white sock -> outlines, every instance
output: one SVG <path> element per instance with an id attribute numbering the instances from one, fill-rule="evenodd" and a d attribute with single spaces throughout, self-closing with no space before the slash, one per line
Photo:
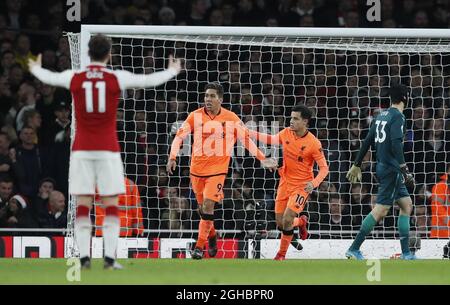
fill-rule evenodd
<path id="1" fill-rule="evenodd" d="M 105 257 L 115 259 L 117 250 L 118 241 L 120 233 L 120 228 L 119 217 L 115 216 L 105 216 L 103 224 L 103 229 L 104 249 Z"/>
<path id="2" fill-rule="evenodd" d="M 81 258 L 86 257 L 90 257 L 91 232 L 91 221 L 89 217 L 77 217 L 75 221 L 75 239 L 79 249 Z"/>

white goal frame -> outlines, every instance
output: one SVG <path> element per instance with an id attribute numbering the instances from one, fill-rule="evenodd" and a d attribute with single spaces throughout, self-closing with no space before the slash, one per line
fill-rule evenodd
<path id="1" fill-rule="evenodd" d="M 296 28 L 238 27 L 176 26 L 140 26 L 118 25 L 82 25 L 79 41 L 79 61 L 72 68 L 84 69 L 90 62 L 88 51 L 88 43 L 91 37 L 96 34 L 104 34 L 110 36 L 131 35 L 137 37 L 143 37 L 173 40 L 186 40 L 187 36 L 191 40 L 206 43 L 205 36 L 221 37 L 220 43 L 234 44 L 278 46 L 281 41 L 287 47 L 297 46 L 306 48 L 339 49 L 361 51 L 399 52 L 399 46 L 403 47 L 400 52 L 424 52 L 429 53 L 450 52 L 450 29 L 397 29 L 375 28 Z M 75 210 L 75 201 L 71 196 L 69 201 L 68 228 L 68 236 L 73 235 L 73 221 Z M 67 253 L 74 253 L 71 244 Z"/>

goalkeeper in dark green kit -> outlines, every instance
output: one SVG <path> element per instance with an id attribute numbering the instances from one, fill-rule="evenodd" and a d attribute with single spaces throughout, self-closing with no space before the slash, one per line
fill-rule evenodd
<path id="1" fill-rule="evenodd" d="M 408 89 L 403 85 L 395 85 L 390 88 L 391 108 L 380 113 L 373 121 L 370 130 L 361 147 L 354 164 L 347 174 L 347 179 L 352 183 L 358 183 L 361 179 L 361 163 L 370 146 L 376 150 L 376 157 L 377 161 L 376 170 L 376 176 L 379 184 L 378 189 L 376 205 L 368 216 L 366 216 L 362 224 L 361 229 L 356 238 L 346 253 L 346 258 L 360 259 L 364 258 L 359 248 L 365 239 L 366 235 L 370 233 L 375 225 L 386 216 L 395 202 L 400 208 L 400 213 L 398 221 L 398 227 L 402 252 L 401 259 L 411 260 L 416 259 L 415 255 L 410 252 L 409 247 L 410 215 L 412 211 L 412 201 L 406 186 L 410 187 L 414 187 L 414 180 L 413 176 L 409 171 L 405 162 L 403 148 L 403 140 L 406 127 L 403 111 L 407 106 L 408 100 Z"/>

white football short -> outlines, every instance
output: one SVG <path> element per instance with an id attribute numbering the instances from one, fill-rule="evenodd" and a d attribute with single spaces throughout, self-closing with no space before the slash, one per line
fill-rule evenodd
<path id="1" fill-rule="evenodd" d="M 75 151 L 71 153 L 69 172 L 69 192 L 73 195 L 92 195 L 97 194 L 101 196 L 113 196 L 125 193 L 124 174 L 123 164 L 121 158 L 120 153 L 116 152 L 102 151 Z"/>

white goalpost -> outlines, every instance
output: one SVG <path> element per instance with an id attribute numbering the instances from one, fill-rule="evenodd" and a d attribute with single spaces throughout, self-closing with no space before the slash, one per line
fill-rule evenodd
<path id="1" fill-rule="evenodd" d="M 79 69 L 89 65 L 88 41 L 94 34 L 103 34 L 111 38 L 113 45 L 110 69 L 124 69 L 136 73 L 150 73 L 164 69 L 169 53 L 185 60 L 185 71 L 175 79 L 156 88 L 123 91 L 117 119 L 118 130 L 126 176 L 139 187 L 144 231 L 120 238 L 118 257 L 144 257 L 161 258 L 190 257 L 190 248 L 196 240 L 199 217 L 196 212 L 197 204 L 189 182 L 190 139 L 185 140 L 178 160 L 176 173 L 170 177 L 164 172 L 173 136 L 189 112 L 203 106 L 203 87 L 210 82 L 220 82 L 225 90 L 223 107 L 235 112 L 249 128 L 273 134 L 289 125 L 290 110 L 297 104 L 306 104 L 315 113 L 309 129 L 320 139 L 330 167 L 330 173 L 322 185 L 313 192 L 303 213 L 309 217 L 310 239 L 300 242 L 304 249 L 299 251 L 291 246 L 286 258 L 345 258 L 344 254 L 376 200 L 377 184 L 374 174 L 374 158 L 369 152 L 363 162 L 363 182 L 357 185 L 350 185 L 344 178 L 375 115 L 390 105 L 387 90 L 392 84 L 403 83 L 411 88 L 411 102 L 405 114 L 408 122 L 405 143 L 406 160 L 418 183 L 411 193 L 415 207 L 411 220 L 411 247 L 421 258 L 440 258 L 448 238 L 430 239 L 432 212 L 429 193 L 448 163 L 448 123 L 445 119 L 450 116 L 450 29 L 286 28 L 82 25 L 80 34 L 68 33 L 71 50 L 72 68 Z M 274 206 L 278 175 L 267 172 L 237 143 L 224 187 L 225 199 L 216 207 L 215 226 L 219 234 L 219 258 L 274 258 L 280 237 L 275 225 Z M 387 218 L 375 228 L 361 249 L 369 257 L 388 258 L 401 251 L 395 222 L 399 210 L 394 206 Z M 66 256 L 77 256 L 73 239 L 75 201 L 70 197 L 66 243 Z M 258 144 L 262 151 L 281 160 L 279 149 Z M 93 256 L 101 256 L 101 242 L 98 235 L 93 241 Z M 431 145 L 430 130 L 434 138 L 441 139 L 439 146 Z"/>

